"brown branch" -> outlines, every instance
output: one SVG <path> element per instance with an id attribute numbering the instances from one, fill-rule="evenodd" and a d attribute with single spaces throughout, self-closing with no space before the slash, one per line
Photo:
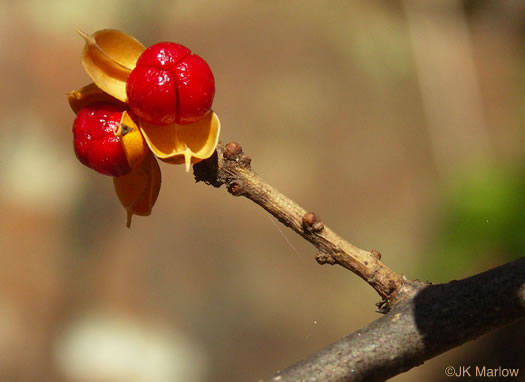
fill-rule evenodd
<path id="1" fill-rule="evenodd" d="M 338 264 L 352 271 L 369 283 L 384 300 L 379 309 L 386 314 L 366 327 L 344 338 L 302 361 L 277 373 L 266 381 L 382 381 L 421 364 L 426 360 L 475 338 L 491 330 L 510 323 L 525 316 L 525 258 L 466 279 L 438 285 L 406 280 L 382 263 L 379 252 L 362 250 L 344 240 L 327 227 L 314 213 L 307 211 L 266 183 L 250 169 L 251 160 L 235 142 L 224 146 L 220 143 L 214 156 L 195 165 L 194 172 L 196 180 L 218 187 L 224 184 L 232 195 L 244 196 L 258 204 L 317 248 L 318 252 L 316 259 L 320 264 Z"/>
<path id="2" fill-rule="evenodd" d="M 238 143 L 230 143 L 224 146 L 219 144 L 215 154 L 210 158 L 194 165 L 194 173 L 196 181 L 201 181 L 219 188 L 223 183 L 232 195 L 246 197 L 261 206 L 275 217 L 282 223 L 293 230 L 314 245 L 318 251 L 316 259 L 319 264 L 338 264 L 352 271 L 366 281 L 383 299 L 384 303 L 381 307 L 382 311 L 387 311 L 393 302 L 399 297 L 398 293 L 403 283 L 403 277 L 393 271 L 380 261 L 381 255 L 375 250 L 369 251 L 361 249 L 344 240 L 329 228 L 314 213 L 309 212 L 268 184 L 251 170 L 251 159 L 242 150 Z"/>

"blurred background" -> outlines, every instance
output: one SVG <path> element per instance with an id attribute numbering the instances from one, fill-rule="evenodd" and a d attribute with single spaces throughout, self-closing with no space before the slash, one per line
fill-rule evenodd
<path id="1" fill-rule="evenodd" d="M 110 179 L 82 166 L 73 155 L 71 127 L 74 115 L 67 105 L 66 93 L 90 82 L 79 61 L 83 42 L 74 29 L 92 32 L 105 28 L 120 28 L 147 45 L 166 40 L 182 43 L 206 59 L 214 71 L 217 89 L 214 108 L 222 120 L 222 142 L 238 141 L 253 160 L 252 167 L 272 185 L 318 215 L 339 234 L 357 246 L 381 251 L 385 263 L 408 278 L 444 282 L 470 276 L 524 255 L 525 246 L 525 121 L 525 3 L 521 1 L 260 1 L 233 0 L 215 1 L 29 0 L 1 1 L 0 6 L 0 152 L 0 381 L 60 381 L 75 382 L 254 381 L 269 375 L 379 318 L 374 305 L 380 299 L 370 287 L 348 271 L 315 263 L 313 248 L 249 201 L 198 183 L 180 166 L 161 165 L 164 185 L 150 218 L 136 217 L 130 230 Z M 397 377 L 395 381 L 441 381 L 447 365 L 523 367 L 525 327 L 518 324 L 466 344 Z"/>

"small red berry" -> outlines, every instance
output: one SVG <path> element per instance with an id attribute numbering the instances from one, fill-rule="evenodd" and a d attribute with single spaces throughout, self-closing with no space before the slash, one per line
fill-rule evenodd
<path id="1" fill-rule="evenodd" d="M 189 49 L 179 44 L 168 42 L 161 42 L 150 47 L 144 51 L 138 60 L 135 68 L 131 73 L 127 82 L 127 94 L 130 107 L 138 117 L 152 124 L 165 125 L 173 123 L 182 124 L 188 124 L 200 120 L 211 108 L 215 91 L 214 77 L 207 63 L 199 56 L 191 53 Z"/>
<path id="2" fill-rule="evenodd" d="M 96 103 L 81 109 L 78 113 L 73 125 L 74 143 L 74 147 L 75 153 L 80 162 L 102 174 L 114 176 L 119 176 L 127 174 L 131 171 L 130 167 L 120 141 L 120 137 L 115 135 L 122 117 L 123 111 L 120 107 L 112 104 Z"/>

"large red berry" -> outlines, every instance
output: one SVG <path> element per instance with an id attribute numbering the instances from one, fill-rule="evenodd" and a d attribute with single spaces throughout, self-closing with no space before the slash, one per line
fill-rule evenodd
<path id="1" fill-rule="evenodd" d="M 165 125 L 173 123 L 182 124 L 192 123 L 201 119 L 211 108 L 215 91 L 214 77 L 207 63 L 199 56 L 191 53 L 189 49 L 179 44 L 168 42 L 161 42 L 150 47 L 144 51 L 138 60 L 135 68 L 131 73 L 127 82 L 127 94 L 130 107 L 138 117 L 152 124 Z"/>
<path id="2" fill-rule="evenodd" d="M 74 149 L 77 157 L 81 163 L 105 175 L 118 176 L 128 174 L 131 170 L 120 141 L 120 137 L 115 135 L 122 117 L 123 111 L 121 108 L 112 104 L 101 103 L 97 103 L 87 106 L 79 111 L 73 125 L 74 143 Z"/>

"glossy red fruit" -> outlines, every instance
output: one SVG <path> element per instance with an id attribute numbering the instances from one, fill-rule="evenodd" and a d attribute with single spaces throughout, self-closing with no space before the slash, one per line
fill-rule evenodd
<path id="1" fill-rule="evenodd" d="M 135 68 L 131 73 L 127 82 L 127 95 L 130 108 L 137 116 L 147 122 L 157 125 L 165 125 L 173 123 L 182 124 L 194 123 L 204 117 L 211 108 L 215 91 L 215 84 L 213 75 L 207 63 L 200 56 L 192 54 L 189 49 L 179 44 L 168 42 L 162 42 L 152 46 L 145 50 L 138 60 Z"/>
<path id="2" fill-rule="evenodd" d="M 102 174 L 114 176 L 119 176 L 127 174 L 131 171 L 130 167 L 120 141 L 120 137 L 115 135 L 122 117 L 123 109 L 112 104 L 99 103 L 95 103 L 84 108 L 79 111 L 73 125 L 74 143 L 74 147 L 75 153 L 80 162 Z"/>

